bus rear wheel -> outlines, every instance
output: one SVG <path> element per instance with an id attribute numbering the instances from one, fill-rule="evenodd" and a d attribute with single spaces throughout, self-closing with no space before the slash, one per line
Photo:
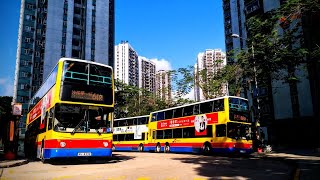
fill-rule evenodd
<path id="1" fill-rule="evenodd" d="M 203 154 L 207 155 L 208 154 L 211 152 L 211 147 L 209 143 L 204 143 L 202 149 Z"/>
<path id="2" fill-rule="evenodd" d="M 169 153 L 170 151 L 170 146 L 169 145 L 165 145 L 164 151 L 165 153 Z"/>
<path id="3" fill-rule="evenodd" d="M 144 147 L 141 143 L 138 147 L 139 152 L 143 152 L 144 148 Z"/>

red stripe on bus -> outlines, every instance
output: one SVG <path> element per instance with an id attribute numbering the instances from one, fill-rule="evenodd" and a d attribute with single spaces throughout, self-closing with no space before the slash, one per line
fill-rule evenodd
<path id="1" fill-rule="evenodd" d="M 211 143 L 211 146 L 214 148 L 251 148 L 251 144 L 245 143 L 235 143 L 229 142 L 231 143 Z M 203 145 L 203 143 L 170 143 L 168 144 L 172 147 L 202 147 Z M 152 147 L 156 146 L 157 143 L 151 143 L 144 146 L 148 147 Z M 165 143 L 160 143 L 161 146 L 165 146 Z"/>
<path id="2" fill-rule="evenodd" d="M 60 148 L 62 147 L 61 144 L 65 144 L 66 145 L 62 148 L 111 148 L 112 146 L 112 141 L 110 140 L 87 140 L 71 139 L 73 140 L 67 139 L 52 139 L 48 140 L 45 140 L 44 144 L 45 148 Z M 41 145 L 41 142 L 38 142 L 39 145 Z M 62 143 L 63 142 L 65 143 Z"/>
<path id="3" fill-rule="evenodd" d="M 116 148 L 117 147 L 129 147 L 138 146 L 141 144 L 114 144 Z M 145 146 L 147 145 L 142 144 Z"/>

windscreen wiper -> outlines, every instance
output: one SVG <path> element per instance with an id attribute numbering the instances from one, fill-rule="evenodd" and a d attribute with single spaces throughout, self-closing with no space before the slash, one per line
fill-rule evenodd
<path id="1" fill-rule="evenodd" d="M 85 114 L 83 119 L 79 122 L 71 133 L 71 135 L 74 135 L 75 133 L 75 131 L 86 119 L 87 110 L 85 110 Z"/>

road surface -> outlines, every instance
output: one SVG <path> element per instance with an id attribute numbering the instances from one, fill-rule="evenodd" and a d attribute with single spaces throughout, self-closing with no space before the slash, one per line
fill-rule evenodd
<path id="1" fill-rule="evenodd" d="M 273 161 L 252 157 L 237 157 L 215 156 L 207 156 L 188 154 L 154 153 L 124 152 L 114 152 L 114 157 L 107 160 L 100 159 L 95 161 L 81 160 L 63 160 L 55 161 L 45 164 L 39 161 L 30 162 L 21 166 L 1 169 L 1 179 L 73 179 L 95 179 L 134 180 L 138 179 L 145 180 L 156 180 L 160 179 L 173 180 L 231 179 L 267 179 L 265 180 L 289 179 L 292 172 L 292 167 L 285 163 L 280 161 Z"/>

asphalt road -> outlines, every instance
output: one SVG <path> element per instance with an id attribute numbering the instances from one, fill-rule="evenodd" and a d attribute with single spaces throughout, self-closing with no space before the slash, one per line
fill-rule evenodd
<path id="1" fill-rule="evenodd" d="M 114 152 L 114 157 L 107 160 L 100 159 L 95 161 L 81 160 L 64 160 L 54 161 L 47 164 L 43 164 L 39 161 L 30 162 L 21 166 L 1 169 L 1 179 L 65 179 L 112 179 L 121 180 L 128 179 L 132 180 L 141 179 L 156 179 L 176 180 L 211 179 L 265 179 L 270 180 L 285 179 L 289 179 L 292 172 L 292 167 L 284 162 L 267 160 L 254 157 L 237 157 L 215 156 L 207 156 L 187 154 L 146 153 L 130 152 Z"/>

